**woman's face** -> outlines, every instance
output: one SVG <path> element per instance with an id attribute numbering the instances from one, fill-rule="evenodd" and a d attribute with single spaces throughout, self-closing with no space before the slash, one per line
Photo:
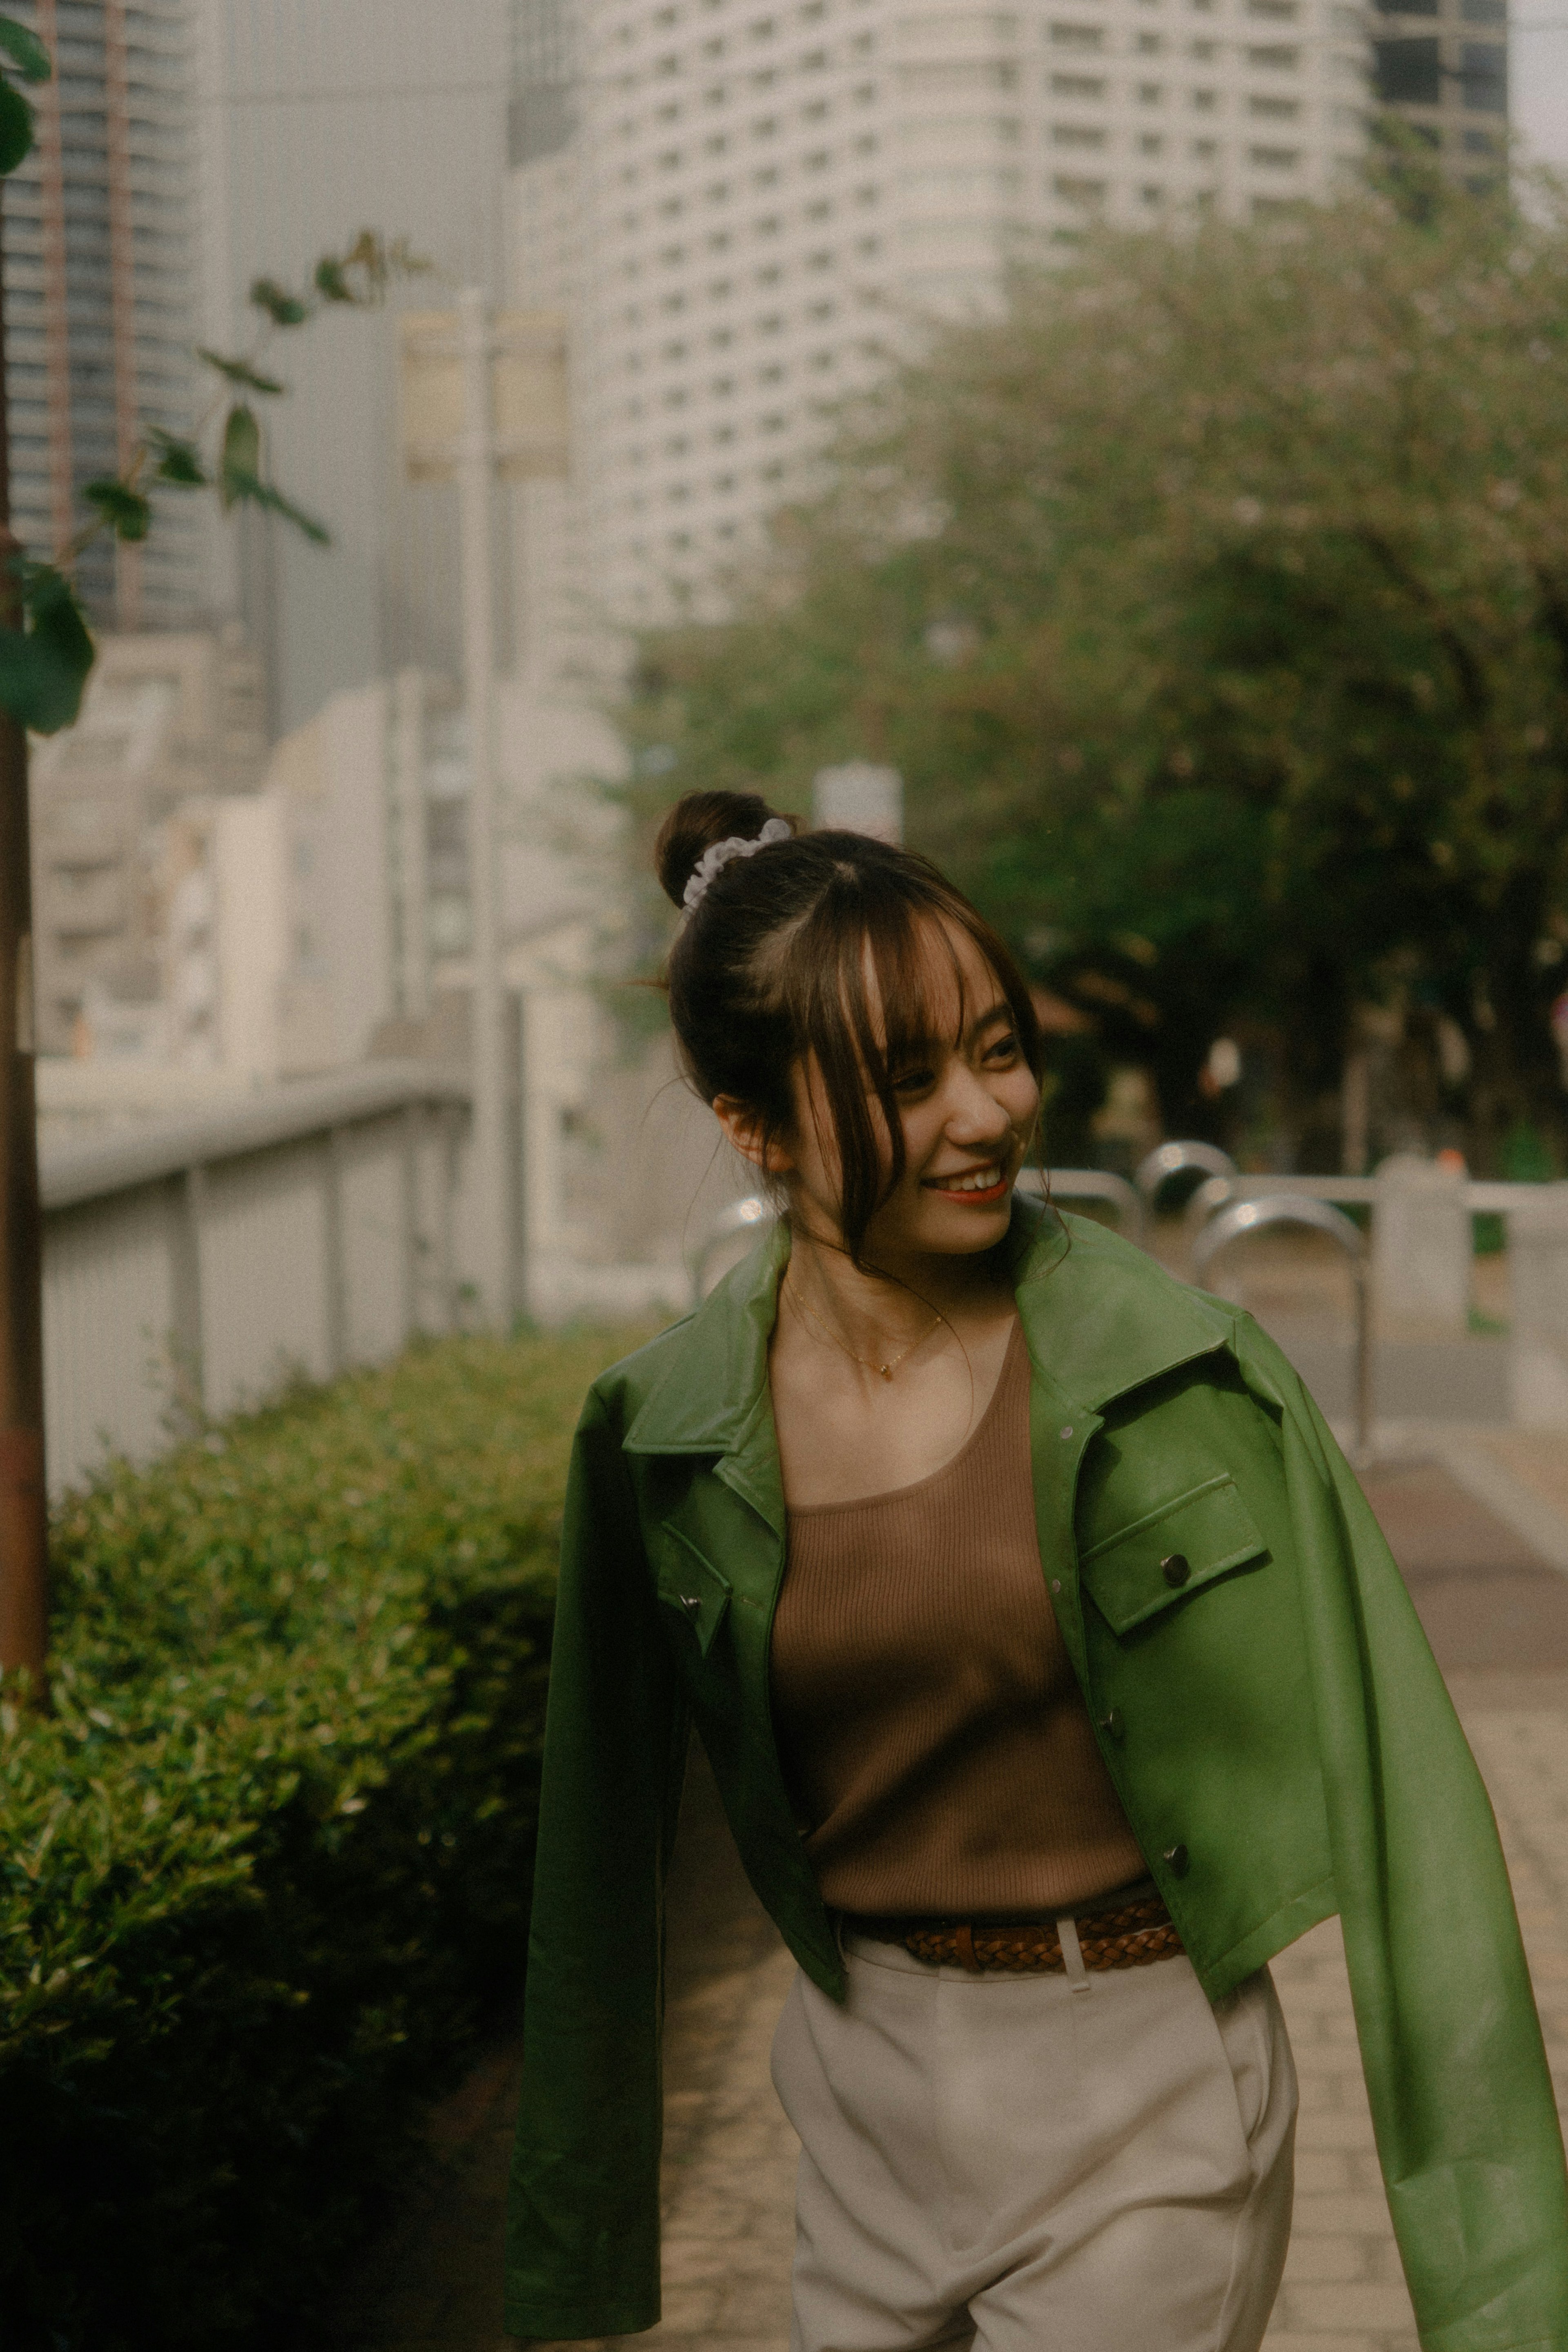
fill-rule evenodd
<path id="1" fill-rule="evenodd" d="M 1010 1193 L 1034 1131 L 1040 1099 L 1038 1082 L 1024 1057 L 1001 985 L 977 944 L 961 927 L 946 923 L 928 949 L 928 987 L 935 1040 L 908 1066 L 892 1072 L 903 1129 L 905 1162 L 900 1180 L 874 1214 L 865 1236 L 864 1255 L 874 1264 L 921 1255 L 968 1255 L 989 1249 L 1006 1234 L 1010 1219 Z M 840 1182 L 838 1155 L 826 1094 L 814 1066 L 800 1065 L 794 1073 L 795 1120 L 786 1152 L 788 1175 L 797 1211 L 809 1229 L 839 1240 Z M 873 1106 L 873 1125 L 881 1131 L 881 1110 Z"/>

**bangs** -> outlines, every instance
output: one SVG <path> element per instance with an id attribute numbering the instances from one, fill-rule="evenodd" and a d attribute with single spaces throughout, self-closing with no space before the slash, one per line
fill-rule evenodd
<path id="1" fill-rule="evenodd" d="M 871 1218 L 904 1173 L 906 1152 L 894 1082 L 912 1065 L 961 1045 L 973 1013 L 954 931 L 967 935 L 988 964 L 1012 1020 L 1024 1058 L 1038 1077 L 1041 1042 L 1032 1003 L 1014 959 L 990 926 L 933 869 L 905 855 L 895 871 L 844 867 L 841 888 L 831 885 L 790 943 L 783 980 L 796 1052 L 817 1062 L 841 1172 L 841 1227 L 855 1264 Z"/>

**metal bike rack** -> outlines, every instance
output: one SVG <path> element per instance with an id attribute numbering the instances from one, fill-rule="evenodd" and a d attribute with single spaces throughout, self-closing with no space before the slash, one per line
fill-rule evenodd
<path id="1" fill-rule="evenodd" d="M 776 1215 L 775 1208 L 763 1195 L 750 1195 L 731 1203 L 719 1213 L 690 1263 L 693 1307 L 700 1305 L 706 1294 L 705 1284 L 707 1268 L 716 1252 L 737 1234 L 757 1233 Z"/>
<path id="2" fill-rule="evenodd" d="M 1182 1212 L 1185 1236 L 1189 1255 L 1200 1231 L 1211 1217 L 1234 1197 L 1237 1190 L 1237 1179 L 1231 1174 L 1215 1174 L 1206 1179 L 1190 1196 Z"/>
<path id="3" fill-rule="evenodd" d="M 1116 1209 L 1119 1230 L 1141 1246 L 1145 1241 L 1145 1215 L 1144 1201 L 1131 1181 L 1113 1172 L 1094 1170 L 1056 1169 L 1025 1169 L 1017 1181 L 1017 1190 L 1027 1197 L 1051 1201 L 1100 1200 Z"/>
<path id="4" fill-rule="evenodd" d="M 1133 1181 L 1150 1215 L 1162 1185 L 1171 1177 L 1189 1170 L 1201 1170 L 1210 1178 L 1232 1178 L 1238 1173 L 1234 1160 L 1218 1147 L 1198 1139 L 1166 1141 L 1149 1152 L 1135 1170 Z"/>
<path id="5" fill-rule="evenodd" d="M 1110 1171 L 1089 1170 L 1026 1170 L 1019 1174 L 1017 1189 L 1027 1197 L 1041 1200 L 1104 1200 L 1117 1212 L 1119 1229 L 1141 1245 L 1145 1232 L 1144 1204 L 1132 1183 Z M 719 1213 L 689 1262 L 694 1307 L 703 1300 L 707 1270 L 716 1251 L 737 1234 L 758 1232 L 777 1214 L 773 1205 L 763 1195 L 751 1195 L 729 1204 Z"/>
<path id="6" fill-rule="evenodd" d="M 1373 1379 L 1368 1259 L 1365 1239 L 1357 1224 L 1328 1203 L 1301 1195 L 1284 1194 L 1236 1202 L 1219 1210 L 1198 1235 L 1191 1252 L 1195 1279 L 1200 1280 L 1214 1259 L 1234 1241 L 1274 1224 L 1295 1224 L 1322 1233 L 1337 1242 L 1349 1261 L 1355 1290 L 1354 1386 L 1354 1459 L 1361 1465 L 1370 1460 L 1373 1421 Z"/>

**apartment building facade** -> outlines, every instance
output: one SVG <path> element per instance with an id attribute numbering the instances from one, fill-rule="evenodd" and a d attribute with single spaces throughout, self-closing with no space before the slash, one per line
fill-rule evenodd
<path id="1" fill-rule="evenodd" d="M 994 306 L 1010 257 L 1070 255 L 1094 218 L 1150 225 L 1205 208 L 1260 219 L 1324 198 L 1364 154 L 1371 59 L 1365 11 L 1350 0 L 1019 0 L 1007 8 L 857 0 L 514 0 L 512 277 L 515 299 L 568 306 L 574 323 L 575 515 L 559 571 L 601 615 L 626 624 L 722 609 L 724 572 L 752 545 L 761 519 L 806 479 L 846 396 L 871 382 L 927 320 Z"/>
<path id="2" fill-rule="evenodd" d="M 38 124 L 35 151 L 5 183 L 3 235 L 13 528 L 31 553 L 48 556 L 66 546 L 89 512 L 79 495 L 86 481 L 123 472 L 148 425 L 182 434 L 191 427 L 200 304 L 193 0 L 18 0 L 14 12 L 35 30 L 57 60 L 55 79 L 32 93 Z M 185 626 L 204 602 L 203 534 L 211 526 L 199 503 L 176 492 L 159 497 L 155 531 L 141 546 L 98 540 L 78 562 L 77 580 L 96 623 L 120 630 Z"/>

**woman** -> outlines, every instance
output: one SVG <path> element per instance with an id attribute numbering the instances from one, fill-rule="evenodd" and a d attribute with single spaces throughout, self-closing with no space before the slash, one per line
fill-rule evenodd
<path id="1" fill-rule="evenodd" d="M 1038 1038 L 1027 992 L 1000 940 L 925 861 L 854 835 L 796 835 L 754 795 L 700 794 L 682 802 L 660 835 L 659 876 L 685 917 L 668 965 L 671 1013 L 690 1078 L 780 1199 L 777 1230 L 695 1314 L 596 1382 L 580 1426 L 567 1506 L 530 1948 L 507 2303 L 514 2331 L 547 2339 L 634 2332 L 657 2319 L 662 1895 L 691 1722 L 704 1739 L 747 1873 L 800 1964 L 774 2047 L 775 2082 L 801 2137 L 793 2343 L 799 2352 L 948 2346 L 1252 2352 L 1269 2319 L 1289 2231 L 1294 2076 L 1266 1961 L 1320 1918 L 1341 1913 L 1380 2155 L 1424 2344 L 1450 2352 L 1568 2346 L 1568 2183 L 1539 2031 L 1490 1810 L 1396 1568 L 1324 1425 L 1285 1361 L 1242 1313 L 1189 1290 L 1096 1225 L 1014 1200 L 1039 1116 Z"/>

